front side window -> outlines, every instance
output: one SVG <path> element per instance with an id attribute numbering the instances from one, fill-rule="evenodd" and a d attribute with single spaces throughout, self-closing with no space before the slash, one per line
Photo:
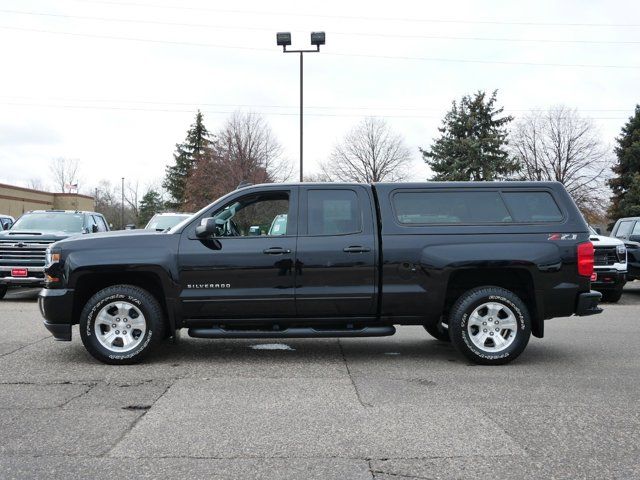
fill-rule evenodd
<path id="1" fill-rule="evenodd" d="M 446 191 L 412 192 L 397 192 L 393 197 L 393 204 L 398 221 L 403 224 L 467 224 L 490 223 L 509 223 L 513 221 L 498 192 L 464 191 Z"/>
<path id="2" fill-rule="evenodd" d="M 250 195 L 234 201 L 216 212 L 212 217 L 216 219 L 217 227 L 216 236 L 223 237 L 242 237 L 276 235 L 287 235 L 288 231 L 287 218 L 289 207 L 289 195 L 285 192 L 270 192 L 266 194 Z"/>
<path id="3" fill-rule="evenodd" d="M 355 233 L 359 233 L 362 228 L 362 224 L 361 213 L 356 192 L 352 190 L 336 190 L 324 189 L 320 190 L 308 190 L 308 235 L 342 235 Z"/>

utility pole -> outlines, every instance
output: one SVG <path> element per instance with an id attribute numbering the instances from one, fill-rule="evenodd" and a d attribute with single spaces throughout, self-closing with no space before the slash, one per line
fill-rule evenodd
<path id="1" fill-rule="evenodd" d="M 121 180 L 121 228 L 123 231 L 125 227 L 124 222 L 124 181 L 125 177 L 122 177 Z"/>
<path id="2" fill-rule="evenodd" d="M 283 53 L 300 53 L 299 70 L 300 74 L 299 85 L 299 94 L 300 98 L 299 113 L 299 141 L 300 151 L 299 155 L 300 159 L 300 182 L 303 182 L 303 53 L 316 53 L 320 51 L 320 46 L 325 44 L 325 32 L 311 32 L 311 44 L 316 47 L 316 49 L 306 50 L 287 50 L 287 46 L 291 45 L 291 32 L 280 32 L 276 34 L 277 40 L 277 45 L 283 47 Z"/>

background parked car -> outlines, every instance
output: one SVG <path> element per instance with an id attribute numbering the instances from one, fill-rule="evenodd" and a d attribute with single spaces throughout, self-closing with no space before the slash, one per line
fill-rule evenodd
<path id="1" fill-rule="evenodd" d="M 620 300 L 626 280 L 627 270 L 627 253 L 625 245 L 621 240 L 611 237 L 598 235 L 595 229 L 590 226 L 590 240 L 594 246 L 594 275 L 592 279 L 591 285 L 593 289 L 602 293 L 604 301 L 611 302 L 616 302 Z"/>
<path id="2" fill-rule="evenodd" d="M 4 297 L 9 286 L 17 286 L 34 287 L 43 286 L 45 281 L 44 270 L 46 250 L 52 243 L 76 235 L 108 231 L 109 227 L 103 216 L 94 212 L 55 210 L 38 210 L 25 213 L 15 222 L 10 230 L 0 231 L 0 299 Z"/>
<path id="3" fill-rule="evenodd" d="M 9 230 L 15 221 L 13 217 L 8 215 L 0 214 L 0 230 Z"/>
<path id="4" fill-rule="evenodd" d="M 161 213 L 154 215 L 144 228 L 147 229 L 159 231 L 163 231 L 176 225 L 184 220 L 188 218 L 193 214 L 189 213 L 180 213 L 168 212 L 166 213 Z"/>
<path id="5" fill-rule="evenodd" d="M 631 281 L 640 279 L 640 217 L 630 217 L 619 219 L 614 226 L 611 236 L 619 239 L 624 242 L 627 249 L 628 271 L 627 279 Z"/>

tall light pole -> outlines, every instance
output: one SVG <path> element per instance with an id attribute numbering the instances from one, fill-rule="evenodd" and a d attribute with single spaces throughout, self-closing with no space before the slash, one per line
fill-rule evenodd
<path id="1" fill-rule="evenodd" d="M 121 180 L 121 229 L 125 230 L 124 229 L 124 181 L 124 177 L 122 177 Z"/>
<path id="2" fill-rule="evenodd" d="M 320 46 L 325 44 L 325 32 L 311 32 L 311 44 L 316 47 L 315 49 L 295 50 L 287 50 L 287 46 L 291 45 L 291 32 L 280 32 L 276 34 L 278 46 L 282 46 L 284 53 L 299 53 L 300 63 L 300 104 L 299 109 L 300 137 L 299 141 L 300 149 L 300 182 L 303 182 L 303 53 L 316 53 L 320 51 Z"/>

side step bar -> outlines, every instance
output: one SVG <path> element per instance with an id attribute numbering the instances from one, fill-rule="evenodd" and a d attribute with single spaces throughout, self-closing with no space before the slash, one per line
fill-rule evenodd
<path id="1" fill-rule="evenodd" d="M 295 327 L 278 330 L 240 330 L 226 329 L 218 327 L 197 327 L 189 328 L 188 332 L 189 336 L 196 338 L 321 338 L 344 337 L 366 337 L 389 336 L 395 334 L 396 330 L 394 326 L 375 326 L 355 329 L 326 329 L 307 327 Z"/>

